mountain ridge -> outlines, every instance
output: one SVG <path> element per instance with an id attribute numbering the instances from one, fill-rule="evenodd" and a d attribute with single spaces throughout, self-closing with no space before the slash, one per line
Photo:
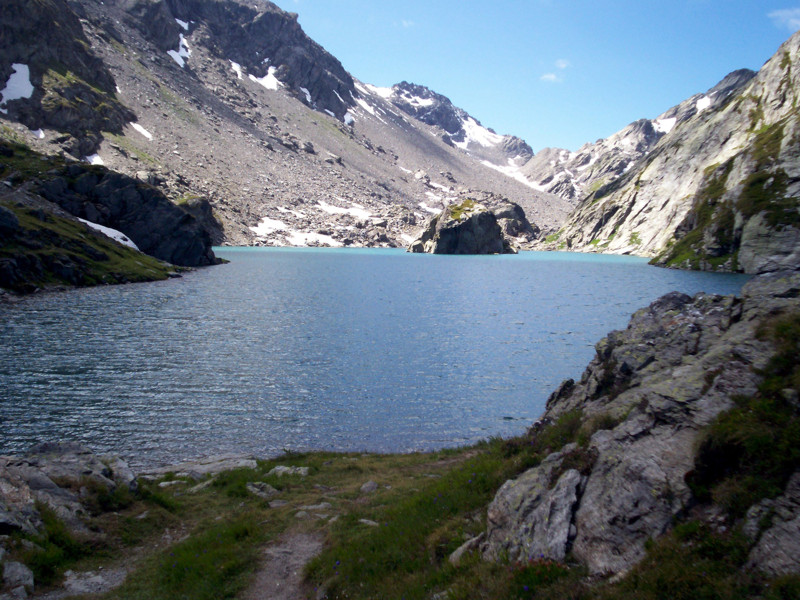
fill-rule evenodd
<path id="1" fill-rule="evenodd" d="M 698 112 L 672 128 L 636 166 L 616 180 L 592 192 L 578 206 L 559 235 L 550 243 L 574 250 L 632 253 L 656 258 L 658 264 L 675 267 L 756 273 L 796 267 L 800 256 L 800 231 L 797 227 L 799 188 L 797 173 L 797 74 L 800 70 L 800 35 L 796 34 L 787 40 L 752 79 L 717 105 Z"/>

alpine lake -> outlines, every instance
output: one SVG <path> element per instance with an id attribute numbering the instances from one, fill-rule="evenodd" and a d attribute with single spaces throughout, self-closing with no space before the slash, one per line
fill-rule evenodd
<path id="1" fill-rule="evenodd" d="M 173 464 L 184 459 L 230 452 L 272 456 L 284 450 L 407 452 L 458 446 L 497 436 L 522 434 L 542 413 L 548 397 L 565 378 L 578 378 L 594 354 L 594 345 L 611 330 L 625 327 L 631 314 L 667 292 L 735 294 L 748 276 L 667 270 L 649 266 L 646 259 L 588 254 L 526 252 L 510 256 L 451 256 L 408 254 L 401 250 L 224 248 L 214 250 L 230 264 L 197 270 L 164 282 L 102 287 L 38 295 L 0 305 L 0 454 L 21 454 L 37 441 L 81 441 L 97 452 L 117 452 L 137 467 Z"/>

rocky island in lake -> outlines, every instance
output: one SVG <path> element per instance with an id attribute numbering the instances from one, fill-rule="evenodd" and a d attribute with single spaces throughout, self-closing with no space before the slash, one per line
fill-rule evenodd
<path id="1" fill-rule="evenodd" d="M 489 194 L 484 194 L 477 197 L 466 197 L 444 208 L 442 212 L 431 218 L 420 236 L 410 244 L 408 251 L 415 253 L 448 254 L 515 254 L 517 250 L 514 244 L 527 244 L 533 241 L 539 233 L 539 228 L 529 222 L 520 206 L 504 198 Z"/>

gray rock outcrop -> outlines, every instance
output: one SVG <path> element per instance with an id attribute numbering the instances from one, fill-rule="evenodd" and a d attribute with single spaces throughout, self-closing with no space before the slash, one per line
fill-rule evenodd
<path id="1" fill-rule="evenodd" d="M 516 254 L 512 239 L 532 240 L 539 232 L 529 223 L 521 207 L 505 199 L 486 194 L 478 200 L 471 198 L 463 198 L 458 202 L 447 207 L 439 214 L 431 218 L 425 230 L 408 248 L 408 252 L 442 254 Z"/>
<path id="2" fill-rule="evenodd" d="M 758 331 L 773 315 L 800 310 L 800 272 L 761 275 L 744 286 L 741 298 L 671 293 L 634 314 L 626 330 L 612 332 L 596 345 L 596 355 L 578 382 L 567 381 L 549 398 L 543 419 L 531 431 L 578 413 L 590 436 L 583 447 L 568 445 L 502 487 L 488 509 L 487 541 L 482 550 L 488 560 L 504 556 L 517 560 L 542 557 L 562 561 L 567 552 L 586 565 L 592 575 L 624 573 L 644 557 L 646 542 L 665 533 L 697 503 L 686 477 L 694 469 L 701 435 L 716 417 L 734 406 L 733 396 L 756 394 L 762 370 L 775 349 Z M 774 501 L 777 517 L 755 547 L 750 562 L 759 569 L 771 560 L 768 556 L 784 556 L 765 570 L 772 573 L 797 572 L 798 480 L 795 475 L 784 496 Z"/>

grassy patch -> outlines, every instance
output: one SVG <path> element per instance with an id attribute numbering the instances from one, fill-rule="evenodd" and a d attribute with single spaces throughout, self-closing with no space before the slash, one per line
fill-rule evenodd
<path id="1" fill-rule="evenodd" d="M 107 140 L 116 144 L 125 151 L 128 155 L 133 156 L 146 163 L 156 166 L 160 164 L 158 160 L 148 153 L 140 148 L 126 136 L 120 135 L 111 132 L 103 131 L 103 137 Z"/>
<path id="2" fill-rule="evenodd" d="M 637 232 L 632 232 L 629 237 L 629 242 L 630 244 L 638 246 L 642 244 L 642 240 L 640 234 Z"/>
<path id="3" fill-rule="evenodd" d="M 639 600 L 660 600 L 735 599 L 751 597 L 755 583 L 753 576 L 741 570 L 747 556 L 747 543 L 743 536 L 737 532 L 717 533 L 697 522 L 688 522 L 676 527 L 672 533 L 649 545 L 647 556 L 626 578 L 617 584 L 598 590 L 593 596 L 605 600 L 632 598 Z"/>
<path id="4" fill-rule="evenodd" d="M 232 597 L 247 584 L 246 577 L 256 559 L 257 550 L 263 538 L 263 529 L 258 524 L 258 515 L 251 513 L 243 513 L 206 526 L 201 531 L 157 554 L 146 561 L 137 577 L 127 582 L 110 597 L 130 599 L 187 598 L 195 600 L 213 600 Z"/>
<path id="5" fill-rule="evenodd" d="M 80 222 L 36 210 L 23 208 L 8 202 L 1 203 L 16 215 L 21 227 L 19 231 L 3 240 L 0 246 L 0 257 L 7 257 L 33 265 L 25 275 L 25 286 L 74 285 L 92 285 L 165 279 L 174 268 L 170 265 L 115 242 L 101 234 L 96 233 Z"/>
<path id="6" fill-rule="evenodd" d="M 53 582 L 63 569 L 89 553 L 91 549 L 88 545 L 77 540 L 67 529 L 63 522 L 59 520 L 53 511 L 45 505 L 37 503 L 37 509 L 41 515 L 44 526 L 43 532 L 39 535 L 29 537 L 29 541 L 33 542 L 34 546 L 24 551 L 21 558 L 33 571 L 36 582 L 46 584 Z"/>
<path id="7" fill-rule="evenodd" d="M 556 232 L 547 236 L 546 235 L 545 242 L 548 243 L 553 243 L 557 241 L 561 235 L 563 231 L 564 230 L 560 230 Z"/>
<path id="8" fill-rule="evenodd" d="M 476 204 L 475 199 L 467 198 L 460 203 L 450 207 L 450 217 L 454 220 L 459 221 L 463 218 L 469 215 L 470 212 L 475 208 Z"/>

